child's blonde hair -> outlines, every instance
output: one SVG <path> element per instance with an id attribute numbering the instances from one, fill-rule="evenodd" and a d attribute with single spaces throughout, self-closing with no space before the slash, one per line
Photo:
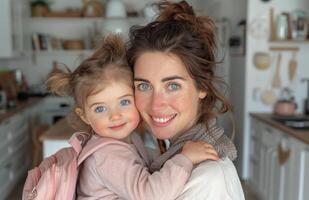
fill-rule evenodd
<path id="1" fill-rule="evenodd" d="M 81 120 L 78 115 L 74 112 L 75 108 L 80 108 L 83 110 L 88 97 L 97 93 L 103 89 L 108 83 L 115 81 L 123 81 L 127 84 L 133 87 L 133 80 L 132 82 L 133 75 L 127 63 L 126 59 L 125 46 L 122 39 L 117 35 L 108 35 L 103 41 L 101 45 L 90 57 L 85 60 L 72 72 L 67 68 L 64 70 L 57 68 L 49 75 L 46 83 L 49 91 L 61 96 L 69 96 L 73 98 L 75 103 L 74 109 L 71 113 L 69 120 L 74 128 L 88 130 L 91 128 Z"/>

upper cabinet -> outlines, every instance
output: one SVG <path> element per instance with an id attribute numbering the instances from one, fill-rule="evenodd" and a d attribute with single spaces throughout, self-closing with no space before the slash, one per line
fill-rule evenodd
<path id="1" fill-rule="evenodd" d="M 27 17 L 27 1 L 19 0 L 1 0 L 0 7 L 0 25 L 1 29 L 0 36 L 0 58 L 6 58 L 17 57 L 22 56 L 26 49 L 25 41 L 25 20 Z"/>

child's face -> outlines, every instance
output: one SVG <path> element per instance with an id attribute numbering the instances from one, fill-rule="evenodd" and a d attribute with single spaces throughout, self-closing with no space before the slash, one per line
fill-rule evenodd
<path id="1" fill-rule="evenodd" d="M 98 93 L 92 95 L 87 98 L 86 105 L 84 111 L 83 119 L 86 123 L 90 125 L 97 134 L 102 136 L 107 137 L 118 139 L 123 139 L 127 137 L 137 126 L 140 120 L 138 111 L 135 106 L 133 89 L 127 84 L 123 82 L 111 82 L 110 84 Z"/>

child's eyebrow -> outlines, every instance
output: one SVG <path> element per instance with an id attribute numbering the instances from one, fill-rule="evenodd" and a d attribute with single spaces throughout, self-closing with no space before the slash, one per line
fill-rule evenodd
<path id="1" fill-rule="evenodd" d="M 118 99 L 121 99 L 125 97 L 133 97 L 133 94 L 129 94 L 131 93 L 127 94 L 126 94 L 119 97 Z"/>

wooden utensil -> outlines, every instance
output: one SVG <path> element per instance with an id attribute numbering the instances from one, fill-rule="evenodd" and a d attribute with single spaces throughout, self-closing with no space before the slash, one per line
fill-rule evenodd
<path id="1" fill-rule="evenodd" d="M 281 77 L 280 78 L 280 73 L 281 57 L 281 52 L 280 54 L 279 52 L 278 57 L 275 73 L 272 81 L 272 87 L 275 88 L 280 88 L 282 84 Z"/>
<path id="2" fill-rule="evenodd" d="M 272 84 L 268 85 L 267 83 L 266 87 L 267 85 L 266 89 L 263 90 L 261 94 L 261 102 L 265 105 L 272 105 L 276 102 L 277 98 L 277 97 L 274 91 Z M 272 77 L 270 77 L 270 80 L 272 80 Z M 271 67 L 273 64 L 272 62 Z M 274 60 L 276 59 L 271 59 Z M 275 61 L 274 62 L 275 64 Z"/>
<path id="3" fill-rule="evenodd" d="M 289 60 L 288 69 L 289 79 L 291 83 L 294 79 L 295 79 L 297 67 L 296 54 L 296 52 L 293 52 L 292 55 L 292 57 L 290 61 Z"/>

